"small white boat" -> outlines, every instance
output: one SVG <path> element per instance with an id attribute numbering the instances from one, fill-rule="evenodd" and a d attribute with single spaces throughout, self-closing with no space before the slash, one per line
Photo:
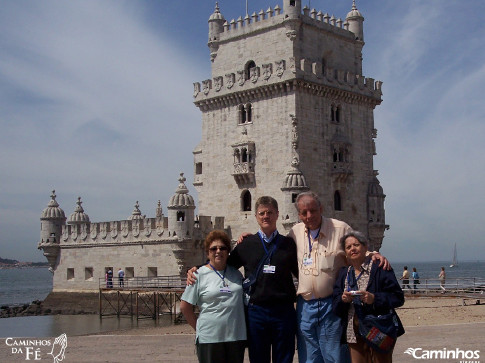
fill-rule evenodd
<path id="1" fill-rule="evenodd" d="M 457 253 L 456 244 L 455 242 L 454 249 L 452 263 L 450 264 L 450 268 L 456 267 L 458 266 L 457 257 Z"/>

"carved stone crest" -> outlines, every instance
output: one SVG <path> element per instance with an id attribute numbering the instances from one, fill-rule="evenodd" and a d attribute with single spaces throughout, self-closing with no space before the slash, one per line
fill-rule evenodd
<path id="1" fill-rule="evenodd" d="M 145 219 L 144 224 L 144 230 L 145 236 L 149 237 L 150 236 L 152 232 L 151 225 L 151 221 L 149 219 Z"/>
<path id="2" fill-rule="evenodd" d="M 258 67 L 254 67 L 250 69 L 250 78 L 252 83 L 256 83 L 257 82 L 260 75 L 260 68 Z"/>
<path id="3" fill-rule="evenodd" d="M 98 226 L 97 224 L 93 224 L 91 225 L 90 236 L 92 240 L 95 240 L 97 238 L 98 230 Z"/>
<path id="4" fill-rule="evenodd" d="M 244 85 L 245 79 L 245 74 L 244 70 L 239 70 L 241 71 L 237 71 L 237 79 L 239 86 L 240 86 Z"/>
<path id="5" fill-rule="evenodd" d="M 234 73 L 230 73 L 225 75 L 226 79 L 226 86 L 228 89 L 232 88 L 235 82 L 235 75 Z"/>
<path id="6" fill-rule="evenodd" d="M 270 63 L 268 64 L 263 64 L 262 67 L 263 78 L 266 80 L 267 80 L 271 77 L 272 73 L 272 64 Z"/>
<path id="7" fill-rule="evenodd" d="M 80 236 L 82 240 L 86 240 L 87 236 L 88 236 L 87 229 L 87 224 L 82 224 L 81 227 L 81 232 Z"/>
<path id="8" fill-rule="evenodd" d="M 126 238 L 128 236 L 129 232 L 129 221 L 122 221 L 121 224 L 121 230 L 122 236 Z"/>
<path id="9" fill-rule="evenodd" d="M 198 82 L 194 83 L 193 82 L 194 89 L 193 96 L 194 98 L 197 97 L 198 94 L 201 90 L 201 84 Z"/>
<path id="10" fill-rule="evenodd" d="M 62 235 L 63 240 L 66 241 L 67 241 L 69 237 L 68 226 L 63 226 Z"/>
<path id="11" fill-rule="evenodd" d="M 100 235 L 102 239 L 105 239 L 107 236 L 107 224 L 108 223 L 104 222 L 100 224 Z"/>
<path id="12" fill-rule="evenodd" d="M 140 233 L 140 220 L 138 220 L 134 219 L 133 221 L 132 219 L 132 233 L 134 237 L 138 237 Z"/>
<path id="13" fill-rule="evenodd" d="M 289 69 L 290 69 L 292 73 L 296 73 L 296 59 L 294 57 L 290 57 L 289 62 Z"/>
<path id="14" fill-rule="evenodd" d="M 205 95 L 207 95 L 208 94 L 210 90 L 212 85 L 212 81 L 210 80 L 204 80 L 206 81 L 202 81 L 202 90 Z"/>
<path id="15" fill-rule="evenodd" d="M 110 234 L 112 238 L 116 238 L 118 234 L 118 223 L 116 222 L 111 222 L 110 225 Z"/>
<path id="16" fill-rule="evenodd" d="M 221 76 L 219 76 L 214 78 L 214 88 L 216 92 L 219 92 L 221 89 L 223 85 L 223 77 Z"/>
<path id="17" fill-rule="evenodd" d="M 164 230 L 163 227 L 163 221 L 161 219 L 157 219 L 156 223 L 156 227 L 157 235 L 159 236 L 163 235 Z"/>
<path id="18" fill-rule="evenodd" d="M 78 232 L 77 225 L 72 225 L 71 228 L 71 239 L 75 241 L 76 240 L 78 236 Z"/>
<path id="19" fill-rule="evenodd" d="M 280 60 L 275 62 L 276 66 L 276 70 L 275 72 L 278 77 L 281 77 L 283 74 L 286 68 L 285 60 Z"/>

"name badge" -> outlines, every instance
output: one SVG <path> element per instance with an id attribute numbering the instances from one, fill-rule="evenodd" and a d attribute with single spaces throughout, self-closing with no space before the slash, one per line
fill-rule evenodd
<path id="1" fill-rule="evenodd" d="M 313 262 L 312 258 L 308 257 L 304 257 L 303 260 L 303 265 L 305 266 L 309 266 L 313 265 Z"/>
<path id="2" fill-rule="evenodd" d="M 275 272 L 275 270 L 276 266 L 270 265 L 264 265 L 263 268 L 263 273 L 269 273 L 274 274 Z"/>
<path id="3" fill-rule="evenodd" d="M 224 293 L 231 294 L 232 292 L 228 286 L 225 286 L 221 288 L 220 291 L 220 292 Z"/>

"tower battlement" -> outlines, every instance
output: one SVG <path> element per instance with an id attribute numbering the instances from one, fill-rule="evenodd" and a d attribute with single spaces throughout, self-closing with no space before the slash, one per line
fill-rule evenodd
<path id="1" fill-rule="evenodd" d="M 193 97 L 196 105 L 202 104 L 212 98 L 251 90 L 252 94 L 256 88 L 272 85 L 274 90 L 279 90 L 278 84 L 299 79 L 320 85 L 356 93 L 362 96 L 373 98 L 380 104 L 382 93 L 382 82 L 352 72 L 348 70 L 326 67 L 324 71 L 322 62 L 304 58 L 298 59 L 291 57 L 287 59 L 281 59 L 255 66 L 250 71 L 250 78 L 246 80 L 244 68 L 233 72 L 214 76 L 213 78 L 194 83 Z"/>

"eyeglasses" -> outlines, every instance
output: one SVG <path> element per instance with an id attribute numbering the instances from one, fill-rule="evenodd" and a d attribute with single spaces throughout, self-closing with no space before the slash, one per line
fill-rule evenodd
<path id="1" fill-rule="evenodd" d="M 209 248 L 209 251 L 214 252 L 215 252 L 219 249 L 221 251 L 226 251 L 229 249 L 225 246 L 216 246 Z"/>

